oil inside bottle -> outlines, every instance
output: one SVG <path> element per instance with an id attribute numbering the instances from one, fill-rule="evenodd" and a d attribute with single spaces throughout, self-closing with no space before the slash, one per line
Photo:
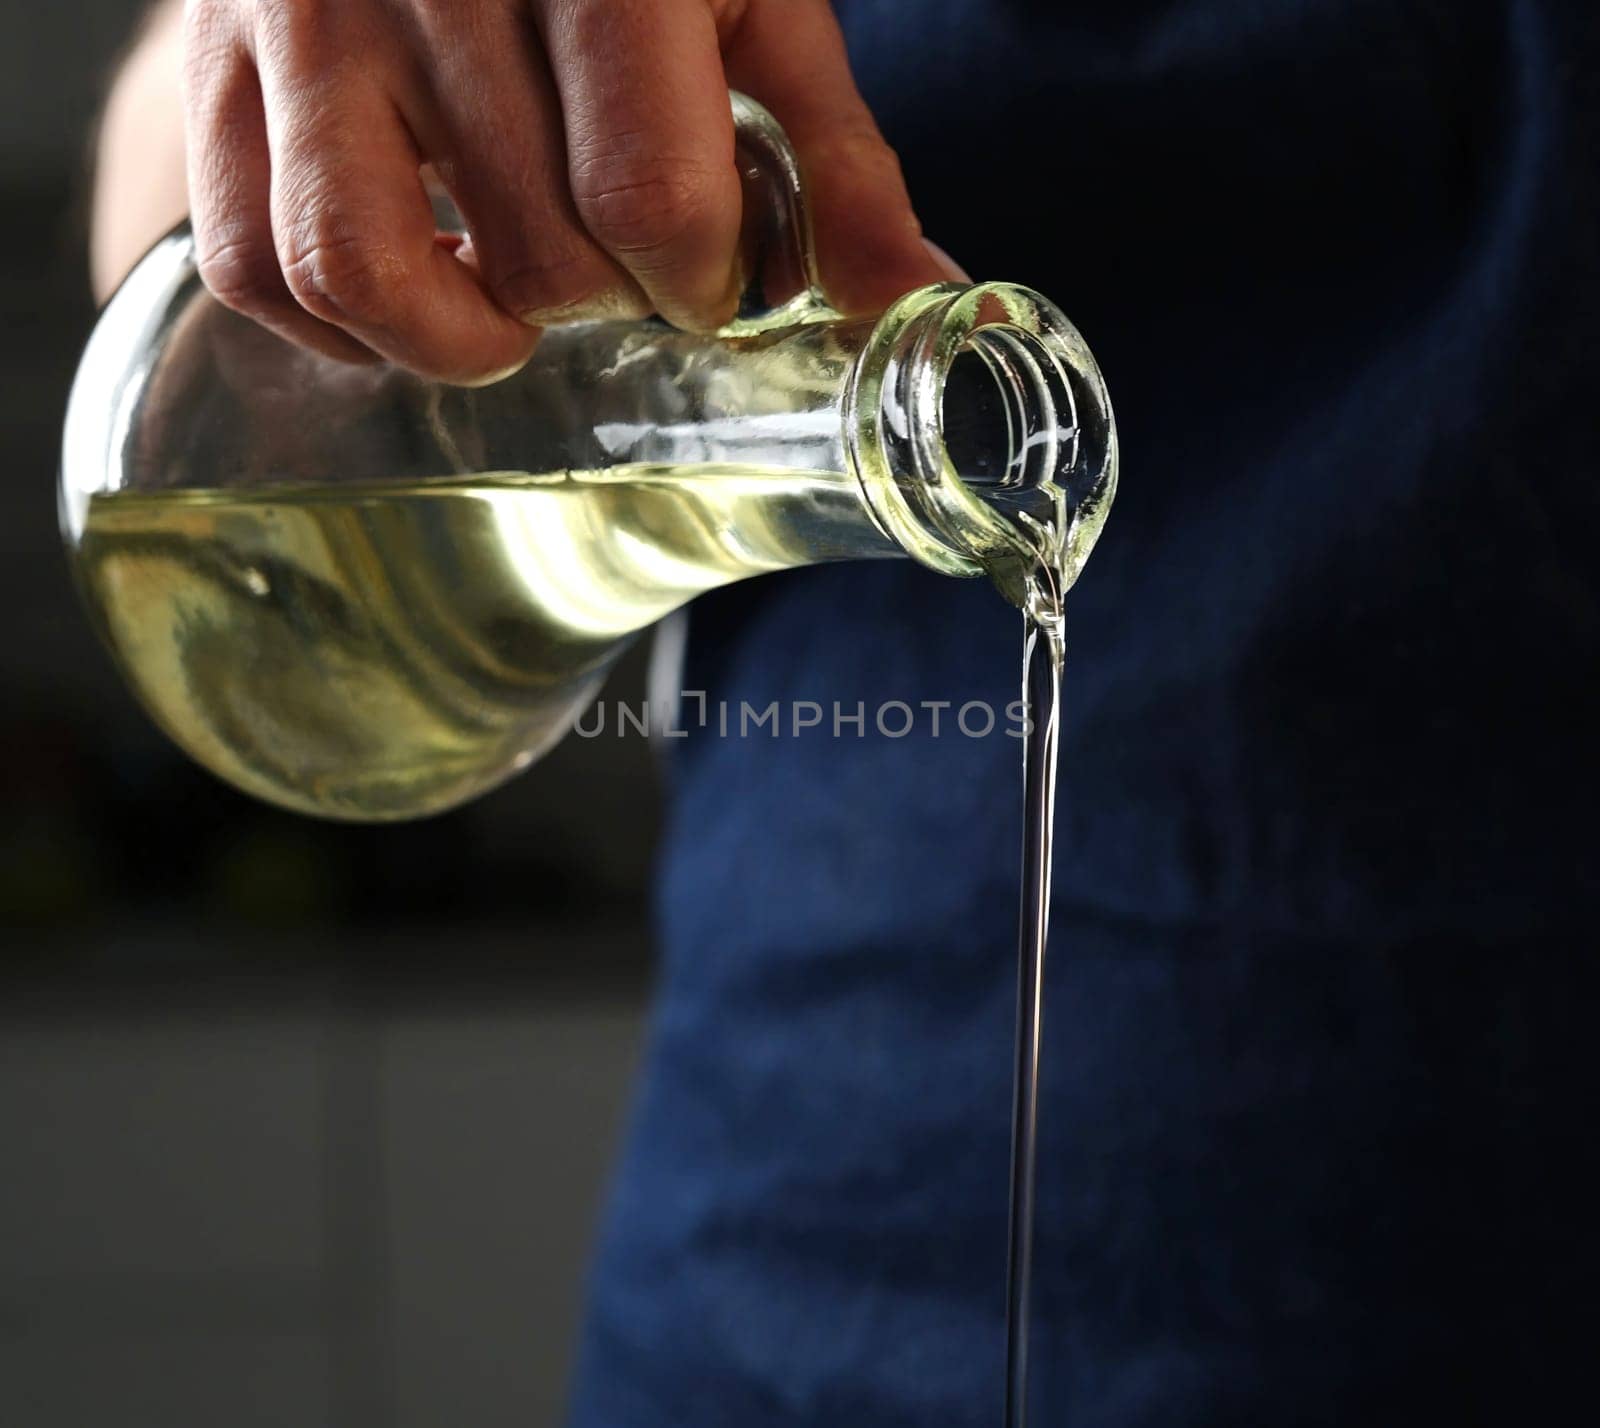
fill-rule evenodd
<path id="1" fill-rule="evenodd" d="M 93 615 L 136 694 L 161 726 L 195 759 L 240 788 L 299 812 L 358 820 L 406 819 L 446 809 L 497 784 L 556 742 L 593 695 L 628 638 L 703 591 L 742 577 L 823 559 L 892 549 L 862 517 L 855 479 L 845 474 L 784 469 L 633 467 L 594 472 L 485 475 L 411 482 L 127 492 L 91 498 L 75 566 Z"/>

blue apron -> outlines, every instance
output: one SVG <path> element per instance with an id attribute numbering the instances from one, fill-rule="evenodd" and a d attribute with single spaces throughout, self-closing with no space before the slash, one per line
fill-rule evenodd
<path id="1" fill-rule="evenodd" d="M 1590 1402 L 1596 1244 L 1596 928 L 1600 907 L 1600 559 L 1600 14 L 1588 0 L 1121 0 L 1121 4 L 871 0 L 842 7 L 859 79 L 904 165 L 927 230 L 975 274 L 1035 285 L 1079 323 L 1105 368 L 1124 435 L 1124 484 L 1105 536 L 1069 604 L 1066 724 L 1044 1052 L 1033 1412 L 1042 1427 L 1577 1422 Z M 985 1428 L 999 1417 L 1020 802 L 1019 745 L 1004 714 L 1020 682 L 1020 620 L 990 589 L 895 562 L 811 570 L 734 587 L 694 607 L 684 688 L 705 691 L 714 718 L 674 746 L 671 818 L 659 887 L 661 978 L 643 1077 L 602 1235 L 574 1389 L 574 1428 Z M 994 730 L 971 738 L 952 719 L 967 702 L 997 710 Z M 776 702 L 786 727 L 739 730 L 739 710 Z M 793 731 L 796 702 L 821 704 L 823 723 Z"/>

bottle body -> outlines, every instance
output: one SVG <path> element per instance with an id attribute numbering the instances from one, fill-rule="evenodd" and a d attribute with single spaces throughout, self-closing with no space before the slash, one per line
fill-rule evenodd
<path id="1" fill-rule="evenodd" d="M 1116 435 L 1102 378 L 1076 330 L 1039 295 L 1004 284 L 945 285 L 909 294 L 877 319 L 847 319 L 828 307 L 816 285 L 797 167 L 770 116 L 736 96 L 742 171 L 764 193 L 747 197 L 746 213 L 765 222 L 742 315 L 718 334 L 684 334 L 657 321 L 578 324 L 546 330 L 525 369 L 479 389 L 442 386 L 387 366 L 351 367 L 293 346 L 223 308 L 203 289 L 186 227 L 159 242 L 110 301 L 85 350 L 68 408 L 60 488 L 62 530 L 92 617 L 137 696 L 160 725 L 199 762 L 243 790 L 299 812 L 377 821 L 431 814 L 483 792 L 533 761 L 571 726 L 632 636 L 705 590 L 756 574 L 822 561 L 908 555 L 945 574 L 988 574 L 1014 603 L 1024 603 L 1027 571 L 1042 562 L 1072 578 L 1097 534 L 1116 482 Z"/>
<path id="2" fill-rule="evenodd" d="M 99 433 L 70 429 L 64 464 L 63 525 L 92 615 L 135 692 L 162 727 L 204 765 L 246 791 L 303 812 L 362 820 L 418 816 L 460 803 L 524 767 L 566 732 L 631 637 L 706 588 L 810 561 L 896 554 L 846 467 L 840 410 L 846 375 L 873 324 L 811 322 L 734 337 L 693 336 L 653 323 L 586 324 L 549 331 L 524 371 L 483 389 L 447 388 L 390 368 L 349 368 L 291 347 L 220 307 L 199 287 L 186 234 L 169 237 L 107 312 L 86 360 L 125 374 L 110 403 L 98 382 L 92 397 L 108 417 Z M 163 340 L 148 363 L 133 359 L 152 320 L 151 288 L 161 295 Z"/>

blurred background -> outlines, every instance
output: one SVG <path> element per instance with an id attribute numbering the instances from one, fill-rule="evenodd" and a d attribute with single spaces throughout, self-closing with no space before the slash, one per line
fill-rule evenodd
<path id="1" fill-rule="evenodd" d="M 78 351 L 93 320 L 84 255 L 86 156 L 101 92 L 142 7 L 138 0 L 79 0 L 71 6 L 7 6 L 0 14 L 0 409 L 13 458 L 0 498 L 0 1063 L 0 1419 L 21 1428 L 190 1428 L 543 1424 L 558 1421 L 587 1248 L 624 1109 L 648 984 L 647 878 L 658 812 L 644 740 L 569 741 L 528 775 L 465 810 L 424 823 L 376 830 L 317 824 L 256 805 L 191 767 L 132 704 L 80 611 L 57 535 L 54 489 L 61 414 Z M 619 673 L 615 693 L 637 699 L 643 655 Z"/>

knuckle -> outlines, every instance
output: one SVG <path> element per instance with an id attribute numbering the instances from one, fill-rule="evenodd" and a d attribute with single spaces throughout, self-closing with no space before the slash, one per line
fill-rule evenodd
<path id="1" fill-rule="evenodd" d="M 379 327 L 389 325 L 406 286 L 403 267 L 385 247 L 360 235 L 291 239 L 283 255 L 282 273 L 291 293 L 304 309 L 329 322 Z"/>
<path id="2" fill-rule="evenodd" d="M 911 204 L 899 157 L 871 124 L 847 126 L 811 145 L 806 155 L 808 163 L 817 173 L 827 175 L 827 186 L 834 204 L 846 205 L 868 216 L 870 231 L 887 237 L 897 231 L 906 239 L 921 238 L 921 224 Z"/>
<path id="3" fill-rule="evenodd" d="M 811 156 L 813 162 L 830 170 L 856 172 L 876 181 L 891 182 L 898 185 L 903 183 L 901 167 L 897 154 L 871 124 L 846 126 L 815 143 Z"/>
<path id="4" fill-rule="evenodd" d="M 616 46 L 618 17 L 625 18 L 626 3 L 615 0 L 543 0 L 548 23 L 552 29 L 560 29 L 575 47 L 593 52 L 604 52 Z"/>
<path id="5" fill-rule="evenodd" d="M 352 6 L 345 0 L 254 0 L 254 41 L 262 62 L 298 80 L 317 79 L 333 85 L 341 85 L 371 67 L 388 31 L 375 21 L 368 6 Z"/>
<path id="6" fill-rule="evenodd" d="M 206 287 L 223 306 L 246 315 L 258 315 L 273 305 L 282 283 L 275 254 L 269 244 L 243 238 L 233 238 L 206 245 L 197 257 L 199 274 Z"/>
<path id="7" fill-rule="evenodd" d="M 202 78 L 233 52 L 236 28 L 233 15 L 227 7 L 216 0 L 192 0 L 185 8 L 183 19 L 183 67 L 186 78 L 191 82 Z"/>
<path id="8" fill-rule="evenodd" d="M 659 165 L 647 170 L 604 163 L 590 166 L 573 175 L 575 201 L 588 229 L 604 246 L 618 252 L 641 256 L 679 245 L 707 223 L 717 201 L 712 180 L 704 171 L 687 165 Z"/>
<path id="9" fill-rule="evenodd" d="M 254 11 L 256 29 L 259 37 L 292 50 L 313 49 L 327 38 L 330 24 L 336 7 L 327 0 L 255 0 Z"/>

